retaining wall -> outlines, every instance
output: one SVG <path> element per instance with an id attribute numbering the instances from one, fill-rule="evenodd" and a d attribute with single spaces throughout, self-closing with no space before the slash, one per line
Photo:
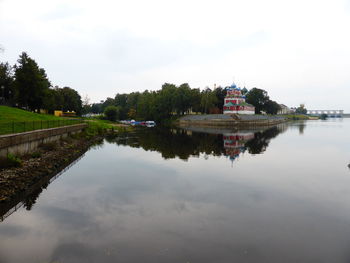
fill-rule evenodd
<path id="1" fill-rule="evenodd" d="M 27 132 L 5 135 L 0 135 L 0 157 L 5 157 L 9 153 L 17 155 L 21 155 L 26 154 L 32 152 L 36 150 L 40 144 L 44 143 L 53 142 L 61 139 L 62 138 L 66 137 L 70 134 L 74 134 L 80 132 L 87 127 L 86 123 L 79 124 L 40 130 L 36 130 Z"/>
<path id="2" fill-rule="evenodd" d="M 237 128 L 251 127 L 262 126 L 268 126 L 275 125 L 288 121 L 283 117 L 274 116 L 254 115 L 239 115 L 214 114 L 210 115 L 190 115 L 180 118 L 179 122 L 179 126 L 185 127 L 190 126 L 214 127 Z"/>

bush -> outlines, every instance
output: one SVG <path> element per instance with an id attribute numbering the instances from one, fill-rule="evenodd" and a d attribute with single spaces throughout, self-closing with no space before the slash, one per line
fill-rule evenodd
<path id="1" fill-rule="evenodd" d="M 119 111 L 117 107 L 113 106 L 109 106 L 105 109 L 104 113 L 107 119 L 111 121 L 116 121 L 118 116 Z"/>
<path id="2" fill-rule="evenodd" d="M 0 158 L 0 168 L 4 168 L 17 167 L 21 166 L 22 162 L 20 158 L 10 153 L 10 154 L 6 155 L 8 156 L 4 158 Z"/>

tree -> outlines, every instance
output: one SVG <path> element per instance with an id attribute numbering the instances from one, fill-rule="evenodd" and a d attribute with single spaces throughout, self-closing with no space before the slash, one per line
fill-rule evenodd
<path id="1" fill-rule="evenodd" d="M 173 84 L 166 83 L 162 85 L 162 89 L 161 90 L 157 92 L 156 96 L 154 113 L 154 117 L 156 120 L 160 120 L 167 119 L 171 116 L 175 109 L 174 104 L 174 99 L 173 94 L 177 93 L 176 92 L 176 86 Z"/>
<path id="2" fill-rule="evenodd" d="M 128 110 L 127 108 L 128 94 L 117 94 L 114 99 L 114 104 L 120 108 L 120 118 L 122 119 L 126 119 L 127 117 Z"/>
<path id="3" fill-rule="evenodd" d="M 91 107 L 91 112 L 95 114 L 98 114 L 103 112 L 102 109 L 102 103 L 93 103 Z"/>
<path id="4" fill-rule="evenodd" d="M 51 85 L 47 77 L 45 70 L 39 67 L 37 63 L 27 55 L 27 53 L 23 52 L 18 60 L 18 65 L 15 65 L 15 78 L 16 98 L 19 106 L 23 107 L 28 108 L 33 111 L 39 109 L 43 106 L 43 100 L 46 92 Z"/>
<path id="5" fill-rule="evenodd" d="M 43 105 L 43 108 L 47 110 L 49 113 L 53 113 L 55 110 L 59 110 L 60 108 L 57 107 L 56 96 L 57 90 L 53 89 L 48 89 L 45 93 Z"/>
<path id="6" fill-rule="evenodd" d="M 261 110 L 265 110 L 265 106 L 269 99 L 268 93 L 264 90 L 256 88 L 252 88 L 246 95 L 246 102 L 253 105 L 255 108 L 255 113 L 257 114 L 261 114 Z"/>
<path id="7" fill-rule="evenodd" d="M 215 106 L 217 102 L 217 98 L 215 92 L 213 92 L 208 86 L 206 89 L 202 91 L 201 96 L 201 104 L 202 112 L 205 113 L 209 113 L 209 109 Z"/>
<path id="8" fill-rule="evenodd" d="M 82 110 L 82 102 L 81 97 L 77 91 L 69 87 L 65 87 L 61 89 L 60 90 L 60 91 L 63 97 L 63 111 L 74 111 L 79 115 L 81 114 Z"/>
<path id="9" fill-rule="evenodd" d="M 245 87 L 242 89 L 241 90 L 242 95 L 246 95 L 248 93 L 248 89 Z"/>
<path id="10" fill-rule="evenodd" d="M 87 114 L 87 113 L 91 112 L 90 98 L 89 98 L 87 94 L 84 97 L 83 101 L 82 102 L 82 112 L 83 114 Z"/>
<path id="11" fill-rule="evenodd" d="M 174 94 L 173 95 L 173 105 L 174 109 L 178 115 L 182 115 L 190 109 L 190 88 L 188 84 L 186 82 L 178 87 L 177 87 Z"/>
<path id="12" fill-rule="evenodd" d="M 116 121 L 118 117 L 118 108 L 115 106 L 108 106 L 104 111 L 104 113 L 107 119 L 111 121 Z"/>
<path id="13" fill-rule="evenodd" d="M 214 90 L 217 100 L 217 103 L 216 101 L 215 106 L 219 109 L 222 114 L 223 111 L 224 99 L 227 93 L 226 89 L 223 88 L 219 86 L 219 87 Z"/>
<path id="14" fill-rule="evenodd" d="M 280 105 L 277 102 L 270 100 L 269 101 L 268 100 L 264 106 L 266 113 L 271 114 L 277 114 L 280 109 L 281 109 Z"/>
<path id="15" fill-rule="evenodd" d="M 195 88 L 197 89 L 191 89 L 191 91 L 190 96 L 191 96 L 190 100 L 190 104 L 193 112 L 200 112 L 201 110 L 201 93 L 199 88 Z"/>
<path id="16" fill-rule="evenodd" d="M 307 109 L 306 109 L 304 104 L 300 104 L 300 105 L 296 110 L 295 112 L 299 114 L 307 114 Z"/>
<path id="17" fill-rule="evenodd" d="M 128 117 L 131 119 L 135 119 L 136 117 L 137 112 L 136 111 L 134 108 L 131 108 L 128 113 Z"/>
<path id="18" fill-rule="evenodd" d="M 12 67 L 7 62 L 5 63 L 0 63 L 0 88 L 1 88 L 0 92 L 0 96 L 3 97 L 4 97 L 5 102 L 10 102 L 11 105 L 12 103 L 11 104 L 15 91 L 14 93 L 14 89 L 13 82 L 14 82 L 13 73 Z"/>

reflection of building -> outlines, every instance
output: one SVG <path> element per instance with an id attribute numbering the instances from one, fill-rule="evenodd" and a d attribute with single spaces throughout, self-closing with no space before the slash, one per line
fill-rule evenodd
<path id="1" fill-rule="evenodd" d="M 233 161 L 242 153 L 246 150 L 245 145 L 246 142 L 254 138 L 254 133 L 252 132 L 238 132 L 236 133 L 228 133 L 223 135 L 224 145 L 226 156 L 230 158 L 231 161 Z"/>
<path id="2" fill-rule="evenodd" d="M 254 114 L 255 112 L 255 107 L 252 105 L 245 102 L 245 96 L 243 96 L 240 88 L 238 88 L 235 84 L 231 84 L 233 85 L 227 90 L 227 94 L 224 100 L 224 105 L 223 110 L 224 108 L 224 114 Z"/>

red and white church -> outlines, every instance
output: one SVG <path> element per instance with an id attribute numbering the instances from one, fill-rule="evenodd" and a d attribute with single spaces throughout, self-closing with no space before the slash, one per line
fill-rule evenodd
<path id="1" fill-rule="evenodd" d="M 241 89 L 238 87 L 233 83 L 227 90 L 227 94 L 224 100 L 223 113 L 226 114 L 255 114 L 255 108 L 253 105 L 246 103 L 245 99 L 246 99 L 244 95 L 242 95 Z"/>

